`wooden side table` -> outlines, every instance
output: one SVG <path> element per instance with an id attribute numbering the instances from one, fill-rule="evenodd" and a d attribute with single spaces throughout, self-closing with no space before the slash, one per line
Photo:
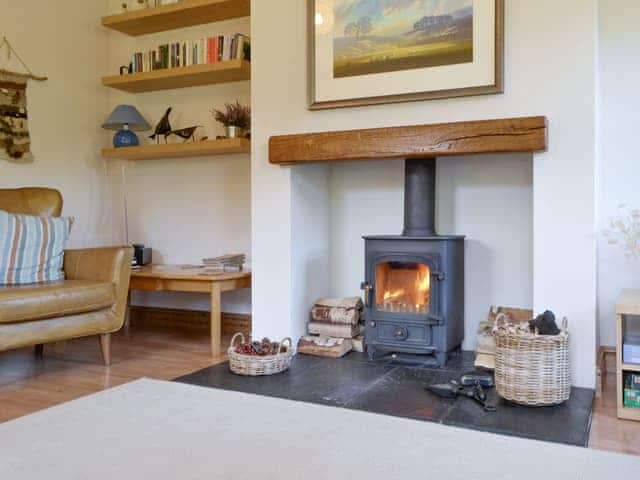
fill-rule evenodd
<path id="1" fill-rule="evenodd" d="M 218 275 L 202 275 L 203 269 L 195 268 L 187 268 L 165 265 L 149 265 L 136 270 L 132 271 L 129 290 L 157 291 L 197 292 L 211 294 L 211 352 L 214 357 L 221 355 L 221 293 L 223 292 L 251 287 L 251 273 L 246 271 L 242 272 L 229 272 Z"/>
<path id="2" fill-rule="evenodd" d="M 618 298 L 616 306 L 616 354 L 617 396 L 617 418 L 640 421 L 640 408 L 631 408 L 625 407 L 623 403 L 624 375 L 625 372 L 636 372 L 640 373 L 640 365 L 636 364 L 625 364 L 623 361 L 623 339 L 626 321 L 625 315 L 635 315 L 640 316 L 640 290 L 624 290 Z"/>

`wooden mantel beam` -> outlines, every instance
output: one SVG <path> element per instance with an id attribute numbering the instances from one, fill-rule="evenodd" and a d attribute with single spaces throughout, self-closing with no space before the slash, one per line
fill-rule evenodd
<path id="1" fill-rule="evenodd" d="M 547 147 L 547 120 L 545 116 L 461 122 L 329 132 L 276 136 L 270 138 L 269 147 L 269 160 L 271 164 L 286 165 L 316 162 L 342 161 L 368 159 L 396 159 L 463 155 L 545 151 Z"/>

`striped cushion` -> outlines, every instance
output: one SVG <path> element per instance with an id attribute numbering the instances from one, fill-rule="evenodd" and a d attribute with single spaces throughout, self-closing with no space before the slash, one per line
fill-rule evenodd
<path id="1" fill-rule="evenodd" d="M 67 242 L 73 222 L 73 218 L 57 217 L 42 217 L 10 213 L 0 210 L 0 285 L 12 285 L 27 284 L 60 280 L 64 279 L 63 264 L 65 246 Z"/>

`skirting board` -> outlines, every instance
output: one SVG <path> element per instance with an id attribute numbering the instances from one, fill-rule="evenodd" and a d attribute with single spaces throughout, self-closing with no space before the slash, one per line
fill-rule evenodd
<path id="1" fill-rule="evenodd" d="M 208 311 L 201 311 L 178 309 L 170 309 L 151 307 L 131 306 L 130 311 L 130 316 L 131 322 L 135 325 L 141 325 L 186 328 L 208 330 L 210 327 L 210 317 Z M 222 331 L 223 335 L 232 335 L 238 332 L 241 332 L 246 335 L 250 335 L 251 331 L 251 315 L 228 313 L 222 312 Z"/>

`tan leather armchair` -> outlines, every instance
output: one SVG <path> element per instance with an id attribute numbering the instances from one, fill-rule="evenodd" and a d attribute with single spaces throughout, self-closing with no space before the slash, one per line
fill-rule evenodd
<path id="1" fill-rule="evenodd" d="M 0 286 L 0 351 L 27 346 L 36 345 L 36 352 L 42 354 L 43 344 L 87 336 L 98 335 L 105 365 L 110 365 L 110 334 L 122 328 L 126 312 L 132 253 L 131 247 L 109 247 L 66 251 L 64 262 L 65 280 L 40 284 L 13 286 Z M 40 188 L 23 188 L 19 189 L 0 189 L 0 209 L 14 213 L 48 216 L 61 216 L 63 201 L 61 194 L 56 190 Z"/>

